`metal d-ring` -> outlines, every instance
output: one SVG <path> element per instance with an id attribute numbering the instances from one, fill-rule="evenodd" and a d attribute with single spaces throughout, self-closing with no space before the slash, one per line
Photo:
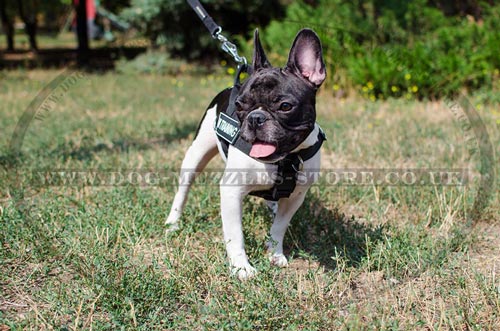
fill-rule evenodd
<path id="1" fill-rule="evenodd" d="M 303 170 L 304 161 L 303 160 L 301 156 L 299 155 L 297 155 L 297 157 L 299 160 L 298 170 L 297 168 L 294 163 L 293 165 L 292 163 L 292 169 L 293 167 L 294 171 L 298 172 Z"/>

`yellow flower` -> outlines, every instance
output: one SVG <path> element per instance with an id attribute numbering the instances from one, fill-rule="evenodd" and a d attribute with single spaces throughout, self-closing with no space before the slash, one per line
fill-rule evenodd
<path id="1" fill-rule="evenodd" d="M 369 97 L 371 101 L 375 101 L 376 99 L 375 95 L 371 94 Z"/>
<path id="2" fill-rule="evenodd" d="M 368 91 L 368 87 L 364 86 L 362 87 L 362 91 L 366 93 Z"/>
<path id="3" fill-rule="evenodd" d="M 235 69 L 231 67 L 227 69 L 227 73 L 232 75 L 233 74 L 235 73 Z"/>
<path id="4" fill-rule="evenodd" d="M 496 122 L 499 126 L 500 124 L 500 119 L 497 119 Z"/>
<path id="5" fill-rule="evenodd" d="M 412 99 L 412 95 L 410 93 L 406 93 L 405 98 L 409 100 L 410 99 Z"/>
<path id="6" fill-rule="evenodd" d="M 418 87 L 415 85 L 414 84 L 411 88 L 411 91 L 414 93 L 418 92 Z"/>
<path id="7" fill-rule="evenodd" d="M 404 75 L 405 80 L 410 80 L 411 78 L 411 74 L 407 73 Z"/>
<path id="8" fill-rule="evenodd" d="M 392 87 L 391 85 L 391 91 L 394 92 L 394 93 L 399 91 L 399 88 L 398 87 L 393 85 Z"/>
<path id="9" fill-rule="evenodd" d="M 224 60 L 223 59 L 220 63 L 221 66 L 226 66 L 227 64 L 228 63 Z"/>
<path id="10" fill-rule="evenodd" d="M 177 83 L 178 88 L 179 87 L 183 87 L 184 86 L 184 82 L 180 81 Z"/>
<path id="11" fill-rule="evenodd" d="M 367 84 L 368 89 L 371 90 L 375 87 L 374 86 L 372 82 L 370 80 Z"/>
<path id="12" fill-rule="evenodd" d="M 333 86 L 333 90 L 336 91 L 337 91 L 341 88 L 340 87 L 338 84 L 334 84 Z"/>
<path id="13" fill-rule="evenodd" d="M 481 110 L 482 109 L 482 105 L 481 104 L 477 104 L 476 107 L 477 110 Z"/>

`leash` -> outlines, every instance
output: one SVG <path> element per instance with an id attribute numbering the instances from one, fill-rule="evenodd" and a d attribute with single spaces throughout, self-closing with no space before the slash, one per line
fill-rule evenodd
<path id="1" fill-rule="evenodd" d="M 217 40 L 221 43 L 221 49 L 233 57 L 234 61 L 238 63 L 238 66 L 244 65 L 245 67 L 247 64 L 247 59 L 243 56 L 239 56 L 236 45 L 228 40 L 222 33 L 222 29 L 208 14 L 204 8 L 201 4 L 199 0 L 187 0 L 188 3 L 209 31 L 213 38 Z"/>

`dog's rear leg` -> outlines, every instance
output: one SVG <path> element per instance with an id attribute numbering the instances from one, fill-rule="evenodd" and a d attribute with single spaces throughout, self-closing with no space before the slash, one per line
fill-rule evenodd
<path id="1" fill-rule="evenodd" d="M 174 231 L 179 228 L 178 221 L 181 215 L 191 186 L 196 177 L 205 167 L 212 158 L 218 153 L 216 137 L 213 127 L 215 116 L 215 107 L 208 110 L 201 124 L 197 135 L 185 155 L 181 168 L 179 179 L 179 187 L 174 199 L 170 212 L 165 223 L 168 227 L 167 231 Z"/>

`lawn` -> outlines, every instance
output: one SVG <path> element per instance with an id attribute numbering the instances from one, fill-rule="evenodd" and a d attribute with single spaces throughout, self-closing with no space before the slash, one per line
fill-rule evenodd
<path id="1" fill-rule="evenodd" d="M 324 87 L 317 99 L 318 120 L 328 137 L 323 149 L 323 170 L 390 169 L 467 169 L 468 181 L 459 185 L 409 185 L 405 182 L 356 185 L 321 180 L 310 192 L 284 239 L 290 266 L 283 269 L 271 267 L 266 257 L 265 244 L 271 220 L 264 204 L 253 197 L 245 201 L 244 230 L 250 261 L 259 271 L 257 277 L 243 283 L 230 275 L 223 242 L 219 209 L 218 186 L 207 181 L 194 186 L 177 234 L 165 236 L 164 221 L 175 191 L 175 182 L 167 181 L 157 185 L 144 181 L 145 173 L 176 174 L 205 108 L 213 96 L 232 81 L 229 76 L 136 76 L 112 73 L 70 73 L 49 90 L 48 99 L 36 108 L 36 118 L 20 117 L 29 113 L 29 104 L 61 71 L 54 70 L 0 71 L 0 330 L 159 330 L 262 330 L 500 330 L 500 199 L 497 181 L 490 179 L 491 195 L 479 218 L 472 218 L 474 201 L 478 198 L 479 174 L 484 171 L 480 151 L 474 147 L 476 136 L 450 102 L 401 100 L 369 101 L 352 96 L 346 99 L 334 98 L 332 88 Z M 489 140 L 479 146 L 490 145 L 496 155 L 500 155 L 499 105 L 483 104 L 480 97 L 468 98 L 485 125 Z M 13 150 L 20 154 L 14 157 L 9 144 L 18 123 L 27 130 Z M 93 171 L 107 178 L 96 183 L 88 177 Z M 79 178 L 69 185 L 67 175 L 79 171 Z M 223 166 L 219 159 L 208 166 L 214 170 Z M 109 183 L 112 173 L 126 175 Z M 498 163 L 491 163 L 492 170 L 500 174 Z M 58 177 L 49 186 L 46 178 Z"/>

